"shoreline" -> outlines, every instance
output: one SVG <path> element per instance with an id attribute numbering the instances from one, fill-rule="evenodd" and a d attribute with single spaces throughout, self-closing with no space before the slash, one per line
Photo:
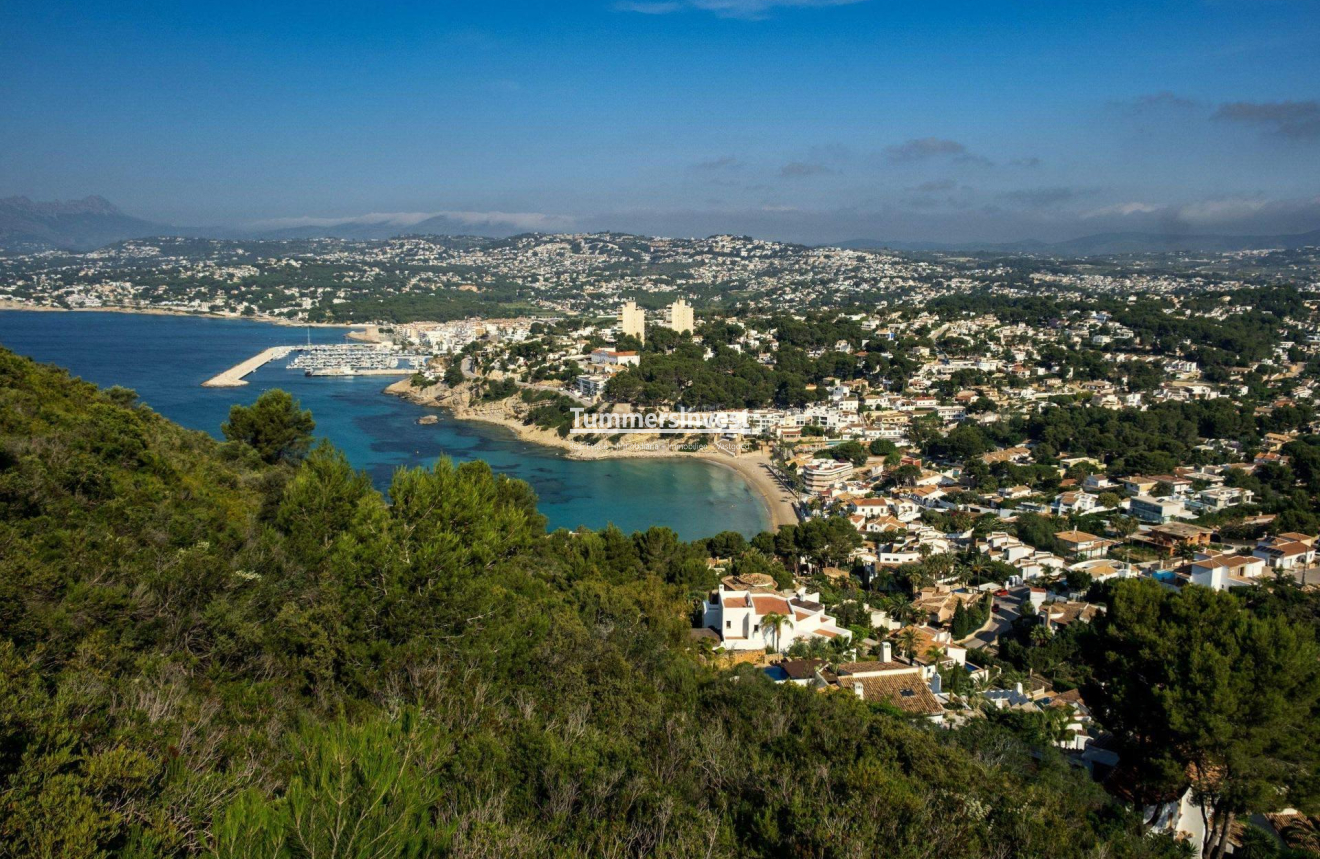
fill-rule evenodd
<path id="1" fill-rule="evenodd" d="M 403 379 L 384 388 L 382 392 L 406 399 L 418 405 L 443 409 L 456 419 L 499 425 L 512 433 L 521 441 L 560 450 L 566 458 L 579 460 L 665 458 L 694 458 L 729 469 L 739 475 L 763 507 L 772 532 L 787 524 L 798 524 L 799 520 L 792 496 L 771 473 L 769 458 L 761 454 L 743 454 L 736 458 L 723 453 L 706 450 L 691 452 L 655 448 L 655 441 L 642 442 L 648 447 L 598 447 L 571 441 L 552 431 L 526 424 L 510 412 L 505 401 L 473 407 L 467 402 L 465 392 L 459 391 L 432 394 L 412 389 L 410 379 Z M 368 323 L 303 323 L 279 317 L 250 316 L 149 307 L 89 307 L 71 308 L 29 305 L 0 299 L 0 311 L 60 313 L 99 312 L 142 315 L 177 316 L 217 320 L 253 321 L 292 327 L 341 328 L 357 333 L 368 328 Z"/>
<path id="2" fill-rule="evenodd" d="M 0 298 L 0 311 L 52 312 L 57 313 L 102 312 L 143 315 L 180 316 L 215 320 L 248 321 L 294 327 L 343 328 L 353 330 L 365 329 L 369 323 L 340 323 L 306 322 L 259 314 L 250 316 L 226 313 L 158 307 L 137 307 L 111 306 L 70 308 L 46 305 L 33 305 Z"/>
<path id="3" fill-rule="evenodd" d="M 656 442 L 642 442 L 646 447 L 604 448 L 573 442 L 553 431 L 525 424 L 502 401 L 475 407 L 467 402 L 466 390 L 458 390 L 430 393 L 413 389 L 411 380 L 405 379 L 385 387 L 384 392 L 425 407 L 442 409 L 456 420 L 481 422 L 501 426 L 515 435 L 520 441 L 558 449 L 567 458 L 575 460 L 693 458 L 731 470 L 739 476 L 761 503 L 770 523 L 769 531 L 776 532 L 783 525 L 796 525 L 800 521 L 790 492 L 783 487 L 771 472 L 769 457 L 759 453 L 734 456 L 710 450 L 687 452 L 649 447 Z"/>

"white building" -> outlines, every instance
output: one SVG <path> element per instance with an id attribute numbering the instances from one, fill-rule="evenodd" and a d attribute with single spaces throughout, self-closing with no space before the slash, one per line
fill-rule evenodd
<path id="1" fill-rule="evenodd" d="M 1211 553 L 1198 553 L 1190 566 L 1190 576 L 1193 583 L 1217 590 L 1225 590 L 1232 587 L 1255 584 L 1257 578 L 1265 572 L 1267 562 L 1259 557 L 1229 554 Z"/>
<path id="2" fill-rule="evenodd" d="M 731 576 L 722 580 L 717 590 L 709 594 L 703 606 L 703 625 L 717 633 L 725 650 L 785 650 L 796 642 L 814 638 L 851 640 L 851 632 L 838 626 L 834 617 L 828 616 L 819 601 L 819 595 L 802 588 L 786 595 L 770 588 L 753 586 Z M 777 623 L 766 623 L 766 617 L 776 617 L 783 619 Z"/>
<path id="3" fill-rule="evenodd" d="M 831 459 L 816 459 L 803 469 L 803 476 L 807 490 L 813 494 L 823 494 L 837 483 L 845 480 L 853 474 L 853 467 L 851 463 L 838 461 Z"/>

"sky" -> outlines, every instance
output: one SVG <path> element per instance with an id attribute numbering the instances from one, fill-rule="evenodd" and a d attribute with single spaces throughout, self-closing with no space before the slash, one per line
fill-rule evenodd
<path id="1" fill-rule="evenodd" d="M 981 2 L 866 0 L 544 0 L 540 2 L 179 2 L 0 0 L 0 195 L 50 200 L 102 195 L 130 214 L 174 225 L 258 228 L 368 218 L 403 225 L 440 212 L 475 230 L 620 231 L 677 236 L 735 233 L 793 241 L 1055 241 L 1100 232 L 1275 234 L 1320 229 L 1320 0 L 1197 0 Z"/>

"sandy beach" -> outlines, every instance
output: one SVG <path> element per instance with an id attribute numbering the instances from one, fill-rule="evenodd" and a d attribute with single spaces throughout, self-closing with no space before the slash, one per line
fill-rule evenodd
<path id="1" fill-rule="evenodd" d="M 697 458 L 735 471 L 761 500 L 770 518 L 772 530 L 799 522 L 791 494 L 774 475 L 769 458 L 763 454 L 747 453 L 734 457 L 714 449 L 686 452 L 674 449 L 669 441 L 649 436 L 629 445 L 606 446 L 586 444 L 543 428 L 525 424 L 513 411 L 508 401 L 470 405 L 466 390 L 436 388 L 419 390 L 412 387 L 411 380 L 405 379 L 386 387 L 385 392 L 403 397 L 421 405 L 443 408 L 457 419 L 479 421 L 503 426 L 525 441 L 562 450 L 567 458 L 584 460 L 634 458 Z"/>
<path id="2" fill-rule="evenodd" d="M 795 525 L 799 520 L 793 501 L 793 495 L 774 475 L 769 458 L 761 454 L 743 454 L 736 458 L 721 454 L 692 453 L 677 456 L 695 456 L 737 472 L 762 499 L 769 511 L 773 531 L 785 525 Z"/>

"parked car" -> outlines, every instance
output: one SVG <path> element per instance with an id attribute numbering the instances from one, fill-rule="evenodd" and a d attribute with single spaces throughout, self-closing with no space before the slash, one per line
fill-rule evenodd
<path id="1" fill-rule="evenodd" d="M 1004 597 L 1009 596 L 1009 589 L 1001 589 L 995 591 L 995 597 Z"/>

